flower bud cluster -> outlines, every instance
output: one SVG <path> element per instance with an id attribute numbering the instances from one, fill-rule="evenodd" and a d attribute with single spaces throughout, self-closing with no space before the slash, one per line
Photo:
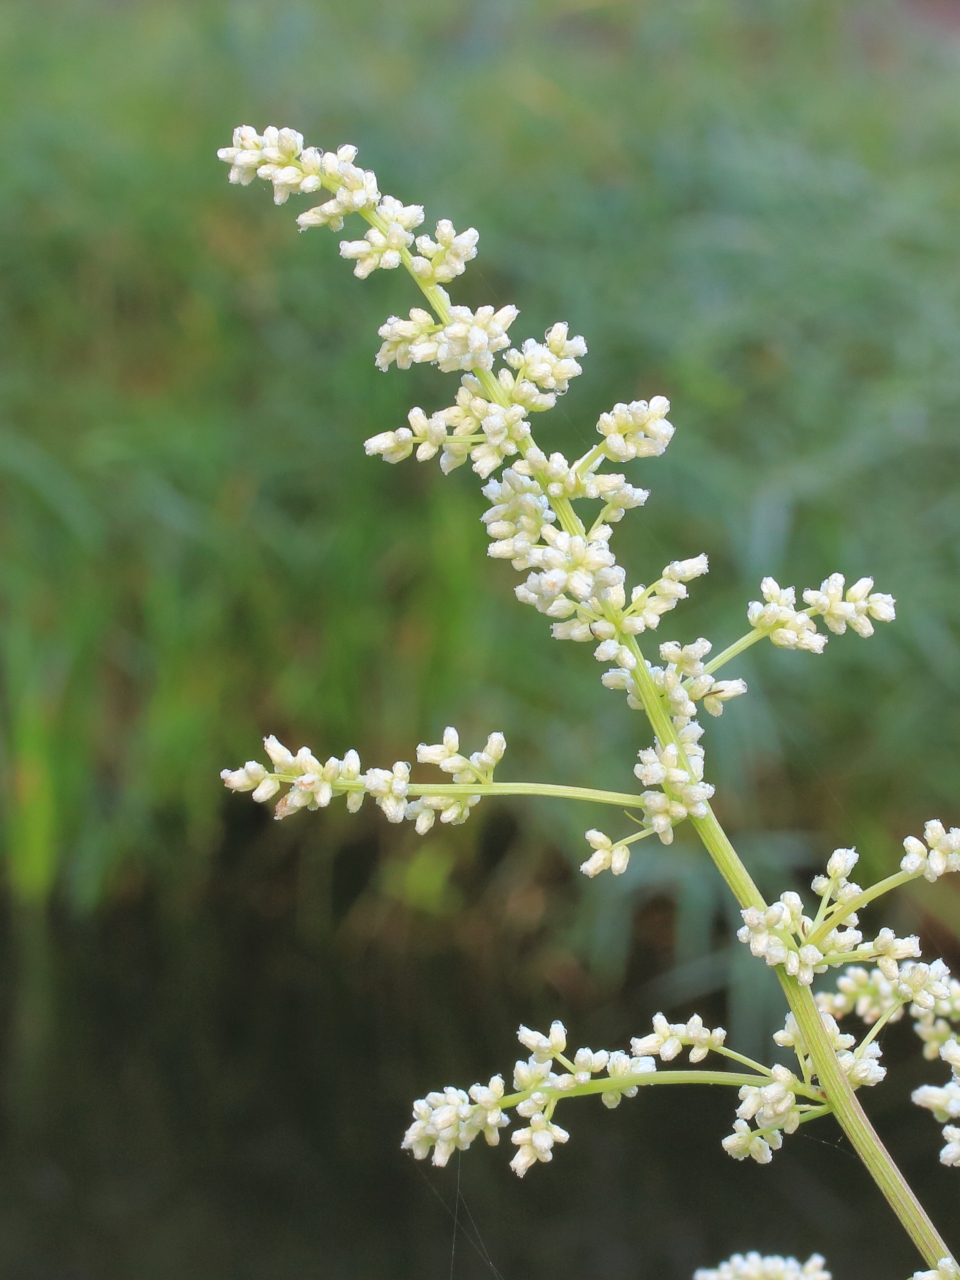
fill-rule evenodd
<path id="1" fill-rule="evenodd" d="M 707 1029 L 700 1016 L 695 1014 L 685 1023 L 670 1024 L 661 1012 L 653 1017 L 653 1031 L 648 1036 L 631 1039 L 631 1052 L 637 1056 L 655 1055 L 665 1062 L 673 1061 L 685 1048 L 690 1047 L 690 1063 L 699 1063 L 712 1051 L 718 1051 L 724 1047 L 727 1033 L 724 1028 Z"/>
<path id="2" fill-rule="evenodd" d="M 295 755 L 279 742 L 274 735 L 264 738 L 264 748 L 276 770 L 270 774 L 260 762 L 249 761 L 238 770 L 223 770 L 220 775 L 227 789 L 238 791 L 253 791 L 252 799 L 261 803 L 272 799 L 285 783 L 291 785 L 276 807 L 274 816 L 279 820 L 302 808 L 314 810 L 327 806 L 335 796 L 344 794 L 349 812 L 356 812 L 361 806 L 364 795 L 364 781 L 360 771 L 360 760 L 355 750 L 348 751 L 342 761 L 332 756 L 323 765 L 307 747 L 302 747 Z"/>
<path id="3" fill-rule="evenodd" d="M 695 704 L 701 700 L 706 711 L 715 717 L 721 715 L 726 702 L 747 692 L 746 682 L 741 679 L 718 681 L 706 671 L 703 660 L 712 650 L 711 642 L 701 637 L 695 642 L 682 646 L 677 642 L 667 642 L 659 646 L 660 657 L 667 662 L 666 668 L 650 667 L 654 682 L 666 696 L 675 726 L 680 729 L 697 713 Z"/>
<path id="4" fill-rule="evenodd" d="M 570 379 L 580 375 L 583 371 L 576 358 L 587 354 L 587 344 L 582 336 L 568 338 L 568 324 L 559 321 L 546 331 L 543 344 L 532 339 L 525 340 L 520 350 L 511 349 L 503 359 L 515 371 L 517 382 L 531 383 L 542 391 L 564 394 L 568 389 Z M 549 403 L 537 407 L 552 408 L 555 395 Z"/>
<path id="5" fill-rule="evenodd" d="M 960 1121 L 960 1041 L 953 1037 L 940 1047 L 940 1056 L 952 1069 L 951 1079 L 942 1087 L 929 1085 L 920 1087 L 913 1092 L 912 1099 L 915 1104 L 931 1111 L 938 1122 L 946 1125 L 942 1133 L 947 1142 L 940 1154 L 941 1163 L 950 1166 L 960 1167 L 960 1125 L 948 1123 L 951 1121 Z"/>
<path id="6" fill-rule="evenodd" d="M 508 1124 L 504 1113 L 512 1107 L 528 1124 L 510 1135 L 517 1150 L 510 1165 L 521 1178 L 534 1164 L 552 1161 L 554 1145 L 568 1142 L 569 1134 L 553 1122 L 554 1109 L 562 1099 L 584 1093 L 598 1093 L 605 1107 L 616 1108 L 624 1097 L 634 1097 L 642 1084 L 657 1076 L 656 1056 L 669 1063 L 688 1047 L 691 1062 L 698 1063 L 711 1051 L 723 1051 L 726 1034 L 723 1028 L 708 1029 L 697 1014 L 684 1023 L 670 1024 L 661 1013 L 654 1018 L 652 1034 L 632 1040 L 630 1053 L 581 1047 L 568 1057 L 566 1028 L 556 1020 L 545 1033 L 521 1025 L 517 1037 L 530 1056 L 515 1064 L 513 1078 L 514 1094 L 505 1095 L 503 1078 L 497 1075 L 486 1085 L 475 1084 L 467 1091 L 448 1087 L 414 1103 L 413 1119 L 402 1144 L 419 1160 L 431 1154 L 435 1165 L 445 1165 L 453 1151 L 466 1149 L 481 1132 L 492 1146 L 499 1142 L 499 1130 Z"/>
<path id="7" fill-rule="evenodd" d="M 415 447 L 418 461 L 429 460 L 441 449 L 440 468 L 446 475 L 470 458 L 475 471 L 484 479 L 503 462 L 505 456 L 516 454 L 520 444 L 530 436 L 530 427 L 520 406 L 506 408 L 490 403 L 478 395 L 479 388 L 472 376 L 466 375 L 457 398 L 457 404 L 428 416 L 417 406 L 408 413 L 409 426 L 381 433 L 363 442 L 367 455 L 381 454 L 387 462 L 397 463 L 410 456 Z"/>
<path id="8" fill-rule="evenodd" d="M 418 255 L 412 258 L 412 269 L 417 278 L 427 286 L 448 283 L 464 272 L 466 263 L 476 257 L 479 232 L 472 227 L 458 234 L 449 219 L 441 219 L 436 225 L 435 240 L 425 235 L 417 237 L 416 244 Z"/>
<path id="9" fill-rule="evenodd" d="M 838 1023 L 832 1015 L 821 1010 L 821 1019 L 842 1070 L 855 1090 L 863 1086 L 872 1087 L 882 1082 L 886 1075 L 886 1068 L 880 1064 L 881 1048 L 876 1042 L 868 1039 L 854 1049 L 856 1038 L 852 1035 L 841 1032 Z M 792 1045 L 805 1069 L 812 1077 L 816 1071 L 794 1018 L 791 1013 L 787 1018 L 783 1031 L 775 1034 L 774 1039 L 783 1046 Z"/>
<path id="10" fill-rule="evenodd" d="M 499 1109 L 505 1086 L 502 1077 L 496 1075 L 486 1085 L 474 1084 L 468 1092 L 451 1087 L 427 1094 L 426 1099 L 418 1099 L 413 1106 L 414 1123 L 408 1128 L 402 1143 L 403 1149 L 410 1149 L 416 1159 L 424 1159 L 433 1151 L 432 1161 L 435 1166 L 444 1167 L 455 1150 L 466 1150 L 481 1132 L 489 1145 L 499 1145 L 499 1130 L 509 1124 L 509 1118 Z"/>
<path id="11" fill-rule="evenodd" d="M 925 824 L 923 841 L 909 835 L 903 842 L 905 854 L 900 864 L 901 870 L 912 875 L 922 874 L 928 882 L 934 882 L 945 873 L 960 871 L 960 828 L 951 828 L 948 833 L 939 820 L 930 820 Z"/>
<path id="12" fill-rule="evenodd" d="M 506 747 L 504 735 L 498 731 L 489 735 L 484 749 L 466 757 L 460 753 L 459 734 L 452 726 L 445 729 L 441 743 L 433 745 L 421 744 L 417 746 L 417 759 L 419 763 L 436 764 L 442 770 L 453 775 L 452 782 L 461 785 L 486 785 L 492 782 L 495 767 L 503 757 Z M 418 834 L 425 834 L 432 826 L 438 813 L 441 822 L 459 825 L 466 821 L 472 808 L 480 801 L 480 794 L 458 797 L 426 794 L 408 803 L 403 816 L 414 821 Z"/>
<path id="13" fill-rule="evenodd" d="M 420 835 L 431 828 L 438 813 L 441 821 L 457 825 L 465 821 L 481 797 L 479 793 L 462 796 L 427 794 L 415 799 L 409 796 L 411 766 L 400 760 L 390 770 L 373 768 L 362 774 L 358 753 L 349 750 L 342 761 L 332 756 L 324 765 L 304 746 L 294 755 L 272 735 L 264 740 L 264 747 L 276 771 L 270 774 L 259 762 L 250 761 L 237 770 L 222 770 L 221 777 L 229 790 L 254 792 L 252 798 L 261 803 L 274 797 L 285 784 L 290 788 L 275 807 L 275 818 L 281 819 L 302 808 L 315 809 L 326 807 L 335 796 L 344 794 L 349 812 L 359 811 L 366 793 L 371 795 L 390 823 L 413 820 Z M 492 783 L 494 770 L 507 747 L 502 733 L 489 734 L 485 748 L 467 758 L 460 754 L 458 733 L 448 726 L 439 745 L 420 744 L 416 752 L 419 763 L 435 763 L 444 771 L 452 774 L 455 785 L 482 786 Z"/>
<path id="14" fill-rule="evenodd" d="M 384 231 L 372 226 L 366 233 L 363 239 L 356 241 L 340 241 L 340 253 L 342 257 L 355 261 L 354 275 L 362 279 L 367 277 L 376 269 L 396 269 L 402 262 L 401 254 L 413 241 L 412 229 L 423 221 L 424 213 L 422 205 L 405 206 L 393 197 L 385 195 L 377 206 L 377 215 L 385 225 Z"/>
<path id="15" fill-rule="evenodd" d="M 827 642 L 827 637 L 819 632 L 808 613 L 796 611 L 796 592 L 794 587 L 781 588 L 773 577 L 765 577 L 760 584 L 764 599 L 763 603 L 754 601 L 749 604 L 747 614 L 748 621 L 752 627 L 769 634 L 771 641 L 779 647 L 805 650 L 821 654 Z"/>
<path id="16" fill-rule="evenodd" d="M 785 1067 L 777 1065 L 772 1068 L 771 1083 L 761 1086 L 743 1085 L 738 1093 L 741 1103 L 736 1112 L 739 1121 L 745 1122 L 754 1121 L 756 1127 L 748 1140 L 745 1130 L 737 1130 L 723 1142 L 724 1149 L 739 1160 L 749 1155 L 760 1163 L 767 1163 L 771 1156 L 761 1159 L 751 1149 L 757 1136 L 769 1146 L 772 1132 L 792 1134 L 800 1124 L 801 1118 L 795 1091 L 800 1082 L 794 1074 Z"/>
<path id="17" fill-rule="evenodd" d="M 533 568 L 525 583 L 514 588 L 517 598 L 551 617 L 560 617 L 576 609 L 576 602 L 586 602 L 594 598 L 602 601 L 605 592 L 622 584 L 625 571 L 617 565 L 608 543 L 610 531 L 608 526 L 601 526 L 591 539 L 557 530 L 551 525 L 544 525 L 541 534 L 543 544 L 532 546 L 526 558 L 527 564 Z"/>
<path id="18" fill-rule="evenodd" d="M 764 960 L 768 966 L 782 965 L 802 985 L 811 985 L 814 974 L 826 971 L 823 952 L 816 946 L 802 941 L 803 937 L 812 930 L 813 922 L 803 914 L 802 901 L 796 892 L 789 891 L 782 894 L 779 901 L 764 909 L 750 907 L 740 911 L 744 924 L 737 932 L 738 939 L 749 946 L 753 955 Z"/>
<path id="19" fill-rule="evenodd" d="M 662 788 L 643 792 L 639 798 L 646 820 L 665 845 L 673 842 L 673 826 L 688 817 L 703 818 L 708 814 L 707 802 L 714 793 L 714 786 L 703 781 L 704 752 L 697 742 L 702 728 L 694 722 L 681 732 L 686 738 L 682 745 L 686 759 L 682 764 L 678 746 L 672 743 L 663 746 L 657 741 L 653 747 L 639 751 L 640 763 L 634 767 L 634 773 L 645 786 Z"/>
<path id="20" fill-rule="evenodd" d="M 716 1268 L 701 1268 L 695 1272 L 693 1280 L 831 1280 L 831 1273 L 826 1270 L 824 1257 L 815 1253 L 803 1265 L 795 1257 L 763 1256 L 756 1252 L 745 1254 L 736 1254 Z"/>
<path id="21" fill-rule="evenodd" d="M 872 592 L 873 578 L 862 578 L 844 593 L 845 578 L 837 572 L 823 582 L 819 590 L 806 589 L 802 597 L 809 607 L 802 612 L 796 609 L 796 588 L 783 588 L 771 577 L 763 578 L 761 585 L 764 602 L 750 602 L 747 615 L 750 626 L 768 634 L 773 643 L 779 647 L 822 653 L 829 637 L 817 631 L 813 617 L 822 616 L 828 628 L 833 634 L 843 634 L 848 626 L 866 639 L 875 632 L 872 619 L 885 622 L 895 620 L 895 601 L 891 595 Z"/>
<path id="22" fill-rule="evenodd" d="M 604 454 L 613 461 L 628 461 L 638 457 L 661 457 L 676 430 L 666 418 L 670 408 L 669 400 L 662 396 L 655 396 L 649 402 L 641 400 L 626 404 L 618 402 L 610 412 L 602 414 L 597 423 L 597 430 L 603 437 Z"/>
<path id="23" fill-rule="evenodd" d="M 815 614 L 823 617 L 828 628 L 835 634 L 844 634 L 848 626 L 863 638 L 867 638 L 875 632 L 871 619 L 887 622 L 895 619 L 895 601 L 891 595 L 872 592 L 874 580 L 868 577 L 861 578 L 844 593 L 845 580 L 843 574 L 835 573 L 823 581 L 819 590 L 808 589 L 803 592 L 803 599 Z"/>

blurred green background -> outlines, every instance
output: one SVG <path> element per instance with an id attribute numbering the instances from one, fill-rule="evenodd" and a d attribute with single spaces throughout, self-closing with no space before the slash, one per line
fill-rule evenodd
<path id="1" fill-rule="evenodd" d="M 237 123 L 292 125 L 323 148 L 354 141 L 385 191 L 481 231 L 480 256 L 454 288 L 457 301 L 519 304 L 518 340 L 564 318 L 590 343 L 583 376 L 538 430 L 549 447 L 580 449 L 613 401 L 666 393 L 678 434 L 664 459 L 634 468 L 653 498 L 617 532 L 630 578 L 647 582 L 667 560 L 709 551 L 712 570 L 658 638 L 733 640 L 764 573 L 804 587 L 838 569 L 897 596 L 900 619 L 871 640 L 834 639 L 823 658 L 754 649 L 736 665 L 751 691 L 708 728 L 708 768 L 721 812 L 765 889 L 799 886 L 835 845 L 857 844 L 869 874 L 893 865 L 902 837 L 933 815 L 960 822 L 960 6 L 828 0 L 232 0 L 6 0 L 0 11 L 0 642 L 0 779 L 5 869 L 0 1271 L 17 1280 L 310 1280 L 331 1277 L 684 1277 L 738 1248 L 827 1253 L 838 1277 L 903 1280 L 915 1259 L 830 1126 L 793 1139 L 768 1170 L 735 1166 L 718 1151 L 732 1111 L 729 1098 L 640 1099 L 612 1115 L 584 1106 L 556 1163 L 516 1184 L 503 1151 L 476 1151 L 441 1174 L 397 1152 L 410 1099 L 446 1082 L 468 1083 L 512 1062 L 515 1025 L 564 1017 L 577 1043 L 621 1045 L 659 1008 L 720 1018 L 754 1052 L 782 1016 L 776 985 L 731 943 L 731 913 L 716 878 L 692 846 L 640 851 L 622 880 L 576 875 L 594 812 L 515 801 L 419 840 L 370 813 L 303 815 L 278 827 L 245 797 L 224 797 L 217 771 L 257 754 L 261 735 L 386 765 L 454 722 L 468 741 L 500 728 L 511 743 L 502 776 L 626 788 L 643 731 L 582 646 L 547 644 L 544 619 L 514 605 L 512 570 L 486 558 L 476 477 L 365 458 L 362 438 L 450 402 L 452 378 L 374 369 L 377 325 L 416 302 L 408 282 L 388 272 L 357 283 L 328 233 L 296 234 L 297 200 L 276 211 L 264 186 L 235 190 L 214 155 Z M 896 1028 L 886 1043 L 900 1070 L 869 1104 L 945 1228 L 956 1215 L 960 1183 L 936 1164 L 938 1128 L 904 1100 L 933 1071 Z M 935 953 L 959 963 L 960 894 L 945 883 L 891 909 Z M 463 1193 L 455 1257 L 451 1208 Z"/>

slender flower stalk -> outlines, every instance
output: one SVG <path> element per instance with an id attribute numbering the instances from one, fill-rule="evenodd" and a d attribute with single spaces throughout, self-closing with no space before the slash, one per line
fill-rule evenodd
<path id="1" fill-rule="evenodd" d="M 411 407 L 406 423 L 367 439 L 364 450 L 391 463 L 438 458 L 444 474 L 469 462 L 484 483 L 488 553 L 526 576 L 515 595 L 549 619 L 554 638 L 588 644 L 605 669 L 600 681 L 644 715 L 654 740 L 638 752 L 636 794 L 573 786 L 494 780 L 507 746 L 499 731 L 468 756 L 454 727 L 416 750 L 416 762 L 450 775 L 451 781 L 415 780 L 409 761 L 363 771 L 355 750 L 322 762 L 307 746 L 294 753 L 270 736 L 263 743 L 272 768 L 255 761 L 221 774 L 227 787 L 276 804 L 276 818 L 342 800 L 355 813 L 368 794 L 390 822 L 411 821 L 422 835 L 438 820 L 460 825 L 485 796 L 536 795 L 620 807 L 640 828 L 615 838 L 594 827 L 587 831 L 586 876 L 624 873 L 636 842 L 652 837 L 669 847 L 677 826 L 689 821 L 736 899 L 744 922 L 737 936 L 757 959 L 776 970 L 790 1012 L 775 1042 L 793 1052 L 796 1068 L 759 1063 L 728 1047 L 724 1028 L 707 1029 L 698 1015 L 675 1025 L 658 1013 L 649 1034 L 632 1039 L 630 1050 L 567 1049 L 567 1030 L 557 1021 L 546 1034 L 521 1027 L 518 1036 L 530 1057 L 514 1064 L 512 1093 L 501 1075 L 465 1090 L 450 1086 L 418 1100 L 403 1146 L 441 1166 L 480 1135 L 495 1146 L 513 1111 L 527 1123 L 511 1133 L 513 1170 L 521 1177 L 570 1139 L 553 1117 L 567 1099 L 595 1095 L 611 1110 L 649 1084 L 725 1084 L 739 1090 L 733 1131 L 721 1143 L 731 1157 L 766 1163 L 799 1125 L 833 1114 L 932 1271 L 917 1272 L 914 1280 L 960 1280 L 957 1263 L 867 1119 L 857 1094 L 885 1078 L 877 1033 L 909 1011 L 929 1059 L 942 1058 L 953 1070 L 951 1082 L 918 1090 L 913 1099 L 945 1124 L 942 1163 L 960 1166 L 960 1093 L 960 986 L 941 961 L 922 962 L 918 939 L 883 929 L 871 939 L 858 928 L 862 908 L 921 875 L 931 883 L 960 868 L 960 830 L 929 820 L 922 839 L 907 837 L 900 871 L 863 889 L 849 878 L 859 860 L 855 849 L 838 849 L 810 887 L 818 902 L 811 914 L 793 889 L 767 904 L 712 810 L 700 713 L 715 717 L 748 689 L 743 679 L 716 680 L 715 673 L 753 645 L 768 640 L 777 647 L 821 655 L 831 635 L 872 636 L 876 623 L 895 619 L 895 601 L 864 576 L 849 586 L 838 572 L 800 593 L 766 576 L 746 612 L 749 630 L 710 659 L 712 641 L 662 641 L 651 659 L 645 638 L 688 596 L 688 586 L 709 571 L 705 554 L 673 561 L 648 583 L 631 587 L 610 546 L 617 523 L 650 495 L 620 473 L 605 468 L 662 456 L 675 431 L 664 396 L 613 405 L 596 423 L 599 440 L 573 462 L 538 445 L 530 422 L 566 393 L 588 345 L 562 322 L 512 347 L 513 305 L 470 308 L 453 303 L 446 289 L 477 255 L 479 233 L 440 219 L 433 235 L 417 235 L 425 210 L 380 193 L 375 174 L 357 166 L 354 146 L 323 153 L 291 129 L 242 127 L 220 153 L 235 183 L 269 180 L 279 205 L 295 194 L 323 193 L 324 202 L 298 215 L 298 226 L 340 228 L 355 213 L 369 230 L 339 247 L 359 278 L 404 267 L 427 303 L 381 325 L 377 368 L 427 363 L 460 376 L 454 404 L 429 414 Z M 831 1280 L 821 1256 L 798 1260 L 746 1254 L 697 1273 L 697 1280 Z M 710 1054 L 727 1059 L 728 1069 L 660 1069 L 687 1050 L 692 1067 Z M 815 977 L 843 968 L 833 990 L 811 991 Z M 859 1037 L 839 1024 L 852 1013 L 867 1026 Z M 595 503 L 593 518 L 581 518 L 577 505 Z"/>

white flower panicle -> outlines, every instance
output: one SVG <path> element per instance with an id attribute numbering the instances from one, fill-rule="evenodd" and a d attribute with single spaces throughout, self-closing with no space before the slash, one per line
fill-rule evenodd
<path id="1" fill-rule="evenodd" d="M 926 880 L 932 883 L 945 873 L 960 871 L 960 828 L 951 828 L 948 833 L 939 820 L 930 820 L 925 824 L 923 841 L 909 835 L 903 842 L 905 854 L 900 864 L 901 870 L 911 875 L 922 874 Z"/>
<path id="2" fill-rule="evenodd" d="M 843 574 L 835 573 L 822 582 L 820 589 L 808 589 L 803 592 L 803 598 L 815 614 L 823 617 L 828 628 L 835 634 L 844 634 L 848 626 L 863 638 L 873 635 L 874 629 L 871 619 L 887 622 L 895 619 L 895 601 L 891 595 L 872 592 L 874 581 L 868 577 L 861 578 L 844 593 L 845 580 Z"/>
<path id="3" fill-rule="evenodd" d="M 826 1269 L 825 1260 L 820 1254 L 814 1254 L 802 1265 L 795 1257 L 763 1256 L 756 1252 L 736 1254 L 716 1268 L 701 1268 L 695 1272 L 693 1280 L 831 1280 L 831 1273 Z"/>
<path id="4" fill-rule="evenodd" d="M 797 591 L 766 576 L 747 613 L 751 631 L 709 662 L 710 640 L 666 641 L 659 645 L 660 667 L 648 661 L 637 641 L 688 595 L 687 584 L 709 570 L 706 555 L 673 561 L 650 586 L 628 587 L 610 546 L 615 524 L 650 495 L 604 465 L 662 456 L 674 433 L 665 396 L 617 404 L 597 420 L 598 443 L 576 461 L 538 447 L 529 417 L 552 407 L 580 372 L 587 342 L 559 321 L 539 339 L 510 345 L 516 306 L 454 306 L 445 289 L 477 254 L 478 232 L 438 220 L 434 235 L 414 235 L 425 219 L 423 208 L 380 193 L 375 173 L 358 166 L 355 146 L 322 152 L 292 129 L 239 127 L 220 155 L 234 184 L 270 181 L 276 202 L 323 191 L 325 199 L 296 219 L 301 229 L 325 225 L 337 232 L 354 212 L 368 224 L 360 239 L 343 239 L 339 250 L 360 278 L 402 266 L 412 274 L 430 306 L 389 317 L 379 331 L 378 369 L 428 364 L 461 375 L 455 404 L 432 412 L 411 408 L 406 425 L 370 436 L 364 450 L 391 463 L 437 458 L 444 474 L 469 462 L 486 484 L 488 552 L 526 576 L 515 595 L 550 618 L 555 638 L 593 644 L 605 687 L 625 692 L 630 707 L 647 712 L 655 733 L 654 746 L 640 751 L 634 774 L 646 789 L 635 799 L 645 818 L 638 832 L 616 841 L 595 828 L 585 834 L 592 853 L 580 868 L 589 876 L 626 871 L 633 842 L 653 834 L 669 845 L 677 822 L 707 818 L 714 788 L 705 781 L 699 707 L 714 717 L 747 689 L 743 679 L 717 679 L 714 673 L 756 639 L 820 654 L 831 634 L 872 635 L 875 623 L 895 619 L 895 601 L 864 576 L 847 589 L 843 575 L 831 574 L 797 606 Z M 832 1109 L 793 1014 L 774 1039 L 797 1054 L 800 1076 L 780 1064 L 768 1069 L 724 1048 L 725 1030 L 706 1028 L 698 1016 L 674 1025 L 658 1013 L 651 1034 L 632 1040 L 630 1053 L 580 1048 L 568 1057 L 565 1028 L 556 1021 L 546 1035 L 521 1026 L 518 1037 L 531 1056 L 515 1065 L 511 1095 L 500 1075 L 464 1091 L 451 1086 L 417 1101 L 403 1147 L 442 1166 L 481 1135 L 495 1146 L 512 1107 L 527 1123 L 512 1134 L 512 1169 L 521 1177 L 570 1137 L 554 1120 L 555 1107 L 566 1097 L 595 1093 L 611 1108 L 658 1078 L 656 1058 L 666 1064 L 688 1048 L 694 1065 L 712 1051 L 735 1059 L 754 1074 L 730 1078 L 740 1095 L 733 1132 L 722 1143 L 732 1157 L 767 1163 L 787 1132 Z M 800 895 L 788 890 L 773 905 L 744 908 L 738 937 L 769 966 L 780 966 L 803 987 L 830 967 L 847 965 L 834 990 L 816 996 L 827 1039 L 853 1088 L 877 1084 L 885 1075 L 875 1034 L 909 1008 L 928 1059 L 940 1055 L 954 1070 L 948 1084 L 917 1089 L 914 1099 L 945 1124 L 942 1162 L 960 1166 L 960 1114 L 960 986 L 941 961 L 920 962 L 919 941 L 884 929 L 865 942 L 855 910 L 892 884 L 864 893 L 851 877 L 859 857 L 854 849 L 837 849 L 811 887 L 819 900 L 815 917 L 807 916 Z M 369 793 L 390 822 L 412 821 L 422 835 L 437 821 L 461 824 L 489 788 L 506 746 L 502 733 L 490 734 L 483 751 L 462 754 L 457 730 L 447 727 L 439 744 L 419 744 L 417 763 L 436 766 L 453 781 L 420 785 L 405 761 L 363 772 L 356 751 L 321 763 L 306 746 L 294 754 L 271 736 L 263 742 L 273 769 L 252 760 L 221 775 L 228 789 L 249 792 L 258 803 L 279 797 L 275 816 L 324 807 L 341 794 L 354 813 Z M 960 830 L 931 819 L 921 839 L 906 838 L 900 872 L 933 881 L 960 868 Z M 805 1262 L 750 1253 L 697 1273 L 696 1280 L 831 1280 L 819 1254 Z M 853 1011 L 872 1028 L 858 1044 L 835 1020 Z M 960 1280 L 954 1263 L 946 1258 L 921 1280 Z M 580 519 L 572 504 L 586 500 L 600 504 L 592 525 Z M 717 1072 L 690 1073 L 699 1079 L 721 1083 Z"/>
<path id="5" fill-rule="evenodd" d="M 237 770 L 222 770 L 224 785 L 235 791 L 253 791 L 253 799 L 261 802 L 274 798 L 285 784 L 289 789 L 276 806 L 275 817 L 279 820 L 303 808 L 315 810 L 326 807 L 334 797 L 344 794 L 349 812 L 360 810 L 365 794 L 370 794 L 390 822 L 414 821 L 420 835 L 431 829 L 437 814 L 442 822 L 457 824 L 464 822 L 481 797 L 480 791 L 467 795 L 431 794 L 410 797 L 410 763 L 397 761 L 390 770 L 372 768 L 361 774 L 360 759 L 355 751 L 348 751 L 342 761 L 333 756 L 322 765 L 306 746 L 293 754 L 272 735 L 264 740 L 264 748 L 276 770 L 270 774 L 260 763 L 251 761 Z M 437 764 L 444 771 L 453 774 L 453 784 L 482 788 L 492 782 L 494 770 L 507 748 L 504 736 L 499 732 L 489 735 L 484 749 L 466 757 L 460 754 L 458 733 L 450 726 L 437 746 L 419 745 L 417 753 L 418 762 Z"/>
<path id="6" fill-rule="evenodd" d="M 765 634 L 779 647 L 822 653 L 829 637 L 817 631 L 813 618 L 821 615 L 831 633 L 843 634 L 848 626 L 865 639 L 874 633 L 873 621 L 892 621 L 895 617 L 895 601 L 891 595 L 872 592 L 873 578 L 862 578 L 844 593 L 845 578 L 836 572 L 823 582 L 819 590 L 806 589 L 802 596 L 808 606 L 807 610 L 796 610 L 796 588 L 783 588 L 771 577 L 764 578 L 761 584 L 763 602 L 753 601 L 748 607 L 748 620 L 751 626 Z"/>

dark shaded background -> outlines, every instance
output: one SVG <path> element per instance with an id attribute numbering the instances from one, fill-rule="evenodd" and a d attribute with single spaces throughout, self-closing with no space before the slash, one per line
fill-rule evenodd
<path id="1" fill-rule="evenodd" d="M 214 154 L 237 122 L 291 124 L 324 148 L 353 140 L 385 190 L 481 231 L 481 256 L 455 288 L 458 301 L 520 304 L 519 339 L 562 317 L 591 344 L 584 375 L 545 426 L 554 447 L 576 450 L 612 401 L 667 393 L 679 431 L 665 459 L 642 469 L 654 497 L 618 534 L 622 558 L 642 581 L 670 559 L 710 551 L 712 572 L 661 638 L 731 640 L 763 573 L 807 586 L 837 568 L 897 595 L 901 618 L 871 641 L 833 640 L 823 658 L 755 649 L 736 665 L 752 690 L 710 726 L 709 763 L 722 814 L 765 890 L 801 885 L 835 845 L 858 844 L 867 874 L 881 874 L 927 816 L 960 822 L 959 396 L 960 6 L 808 1 L 502 3 L 11 0 L 0 10 L 0 487 L 0 762 L 5 860 L 3 1145 L 0 1154 L 0 1270 L 30 1280 L 297 1280 L 450 1275 L 456 1186 L 464 1192 L 453 1275 L 520 1277 L 684 1277 L 738 1248 L 827 1253 L 838 1279 L 903 1280 L 916 1260 L 849 1151 L 827 1122 L 791 1139 L 768 1170 L 732 1164 L 719 1149 L 733 1100 L 694 1092 L 574 1110 L 570 1146 L 518 1184 L 503 1151 L 476 1150 L 441 1174 L 397 1151 L 411 1098 L 446 1082 L 466 1084 L 512 1062 L 516 1025 L 565 1018 L 577 1043 L 623 1045 L 658 1008 L 725 1021 L 742 1050 L 762 1053 L 782 1015 L 776 984 L 730 941 L 733 917 L 716 878 L 693 847 L 639 851 L 622 880 L 578 878 L 585 813 L 516 801 L 420 841 L 365 814 L 303 815 L 278 827 L 244 798 L 224 798 L 216 773 L 256 753 L 262 733 L 384 765 L 455 722 L 468 740 L 500 727 L 511 744 L 502 776 L 625 787 L 643 734 L 582 646 L 546 644 L 543 620 L 513 603 L 511 570 L 485 558 L 476 478 L 364 458 L 361 439 L 450 401 L 450 378 L 373 369 L 377 324 L 414 301 L 408 283 L 387 273 L 357 283 L 326 233 L 296 234 L 294 202 L 276 211 L 265 189 L 232 190 Z M 911 1087 L 934 1076 L 907 1028 L 885 1037 L 893 1079 L 869 1098 L 871 1112 L 946 1230 L 956 1218 L 960 1181 L 937 1165 L 938 1127 L 906 1102 Z M 960 898 L 948 882 L 892 905 L 893 921 L 957 964 Z"/>

